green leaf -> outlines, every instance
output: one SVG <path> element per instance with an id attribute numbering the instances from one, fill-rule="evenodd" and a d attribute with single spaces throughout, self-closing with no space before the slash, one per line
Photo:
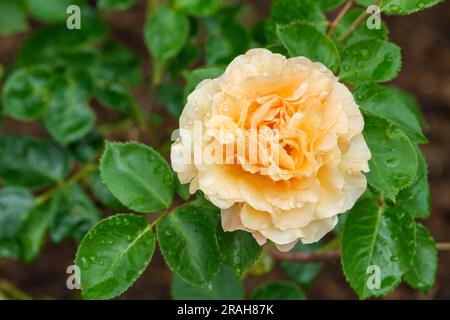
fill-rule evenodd
<path id="1" fill-rule="evenodd" d="M 119 10 L 126 9 L 130 7 L 135 4 L 136 0 L 100 0 L 98 4 L 99 9 Z"/>
<path id="2" fill-rule="evenodd" d="M 185 89 L 185 97 L 187 97 L 196 87 L 200 82 L 206 79 L 213 79 L 218 77 L 224 72 L 223 68 L 217 67 L 211 67 L 209 68 L 203 68 L 197 69 L 193 71 L 185 73 L 186 84 Z"/>
<path id="3" fill-rule="evenodd" d="M 431 204 L 430 189 L 428 181 L 428 170 L 426 161 L 421 151 L 417 145 L 414 146 L 418 160 L 418 167 L 416 176 L 412 184 L 408 187 L 400 191 L 397 198 L 397 205 L 412 213 L 417 218 L 427 218 L 431 212 Z"/>
<path id="4" fill-rule="evenodd" d="M 1 239 L 0 244 L 0 259 L 7 258 L 17 259 L 20 255 L 20 243 L 16 240 L 18 239 Z"/>
<path id="5" fill-rule="evenodd" d="M 125 84 L 118 82 L 109 82 L 95 88 L 95 93 L 96 97 L 102 106 L 112 109 L 125 114 L 128 112 L 133 99 L 132 94 Z"/>
<path id="6" fill-rule="evenodd" d="M 398 97 L 410 110 L 416 117 L 419 122 L 422 126 L 426 126 L 426 119 L 425 119 L 417 100 L 416 100 L 414 96 L 411 95 L 404 91 L 398 89 Z"/>
<path id="7" fill-rule="evenodd" d="M 218 238 L 220 250 L 222 257 L 222 262 L 231 268 L 231 269 L 237 277 L 241 277 L 244 272 L 257 260 L 261 253 L 262 249 L 250 233 L 240 230 L 232 232 L 223 232 L 220 226 L 219 227 Z"/>
<path id="8" fill-rule="evenodd" d="M 369 6 L 373 4 L 374 4 L 374 0 L 355 0 L 355 2 L 363 6 Z"/>
<path id="9" fill-rule="evenodd" d="M 338 217 L 338 222 L 333 230 L 333 231 L 336 235 L 340 235 L 342 233 L 345 223 L 345 222 L 347 218 L 347 214 L 340 214 Z"/>
<path id="10" fill-rule="evenodd" d="M 445 1 L 443 0 L 386 0 L 381 0 L 381 9 L 383 13 L 391 14 L 396 15 L 401 15 L 410 14 L 422 10 L 429 8 L 439 3 Z"/>
<path id="11" fill-rule="evenodd" d="M 70 73 L 66 73 L 55 78 L 54 84 L 52 86 L 52 98 L 50 102 L 48 113 L 44 116 L 44 123 L 46 128 L 55 139 L 64 146 L 81 138 L 89 132 L 93 127 L 95 123 L 95 115 L 89 106 L 89 102 L 91 93 L 92 85 L 90 77 L 85 73 L 80 73 L 74 74 Z"/>
<path id="12" fill-rule="evenodd" d="M 173 175 L 167 162 L 153 149 L 145 145 L 133 142 L 129 143 L 116 143 L 106 142 L 106 149 L 101 161 L 100 169 L 102 178 L 113 195 L 124 205 L 129 208 L 138 212 L 156 212 L 165 210 L 171 205 L 174 191 L 174 186 Z"/>
<path id="13" fill-rule="evenodd" d="M 438 256 L 435 243 L 431 235 L 424 226 L 420 224 L 416 224 L 416 238 L 415 245 L 417 250 L 410 268 L 405 275 L 405 280 L 412 288 L 420 290 L 424 292 L 428 292 L 434 284 L 436 280 L 436 275 L 438 264 Z"/>
<path id="14" fill-rule="evenodd" d="M 165 6 L 161 6 L 152 13 L 148 18 L 144 31 L 144 37 L 147 46 L 157 60 L 163 61 L 173 57 L 183 48 L 187 41 L 189 33 L 189 23 L 188 19 L 185 15 Z"/>
<path id="15" fill-rule="evenodd" d="M 336 47 L 328 37 L 313 26 L 303 23 L 296 23 L 283 26 L 277 26 L 277 33 L 279 38 L 288 51 L 291 57 L 302 56 L 307 57 L 313 61 L 318 61 L 322 63 L 330 69 L 337 72 L 340 62 L 340 56 Z"/>
<path id="16" fill-rule="evenodd" d="M 327 20 L 321 9 L 321 3 L 316 0 L 277 0 L 272 5 L 270 9 L 271 17 L 275 24 L 284 25 L 301 22 L 309 24 L 313 24 L 316 28 L 322 32 L 325 32 L 328 24 Z"/>
<path id="17" fill-rule="evenodd" d="M 99 153 L 100 149 L 104 146 L 104 138 L 102 134 L 97 130 L 93 130 L 80 139 L 68 145 L 67 148 L 70 153 L 77 161 L 85 163 L 91 162 L 95 162 Z"/>
<path id="18" fill-rule="evenodd" d="M 167 264 L 171 270 L 186 281 L 193 285 L 208 289 L 211 288 L 213 282 L 221 267 L 219 247 L 216 232 L 219 219 L 219 210 L 211 205 L 202 200 L 196 200 L 190 204 L 177 208 L 158 222 L 157 227 L 157 234 L 160 248 Z"/>
<path id="19" fill-rule="evenodd" d="M 200 48 L 194 40 L 190 40 L 192 41 L 186 45 L 175 58 L 171 61 L 169 66 L 169 70 L 171 74 L 174 78 L 178 77 L 184 70 L 188 69 L 194 65 L 194 64 L 200 60 L 202 52 Z"/>
<path id="20" fill-rule="evenodd" d="M 357 42 L 365 40 L 388 40 L 388 35 L 389 31 L 385 23 L 381 21 L 381 29 L 369 29 L 365 23 L 360 24 L 347 38 L 342 41 L 338 40 L 343 34 L 351 25 L 365 10 L 361 8 L 355 8 L 348 11 L 343 18 L 335 28 L 333 35 L 333 39 L 338 46 L 346 47 Z"/>
<path id="21" fill-rule="evenodd" d="M 179 85 L 175 84 L 164 84 L 159 87 L 157 99 L 158 103 L 165 105 L 168 112 L 174 117 L 178 119 L 180 116 L 184 106 L 183 97 L 184 99 L 183 93 L 184 95 L 183 87 Z"/>
<path id="22" fill-rule="evenodd" d="M 34 204 L 34 198 L 31 192 L 26 189 L 18 187 L 7 187 L 0 190 L 0 240 L 13 238 L 17 236 L 24 222 L 28 217 L 30 211 Z"/>
<path id="23" fill-rule="evenodd" d="M 54 220 L 57 210 L 55 201 L 50 201 L 50 202 L 35 206 L 31 211 L 20 232 L 19 239 L 21 246 L 21 251 L 20 255 L 22 260 L 25 262 L 30 262 L 36 258 L 43 246 L 45 241 L 45 236 L 47 231 Z"/>
<path id="24" fill-rule="evenodd" d="M 178 176 L 174 173 L 175 188 L 177 193 L 182 199 L 187 201 L 191 196 L 191 194 L 189 190 L 190 186 L 190 184 L 189 183 L 183 184 L 180 183 Z"/>
<path id="25" fill-rule="evenodd" d="M 193 286 L 178 276 L 175 275 L 172 282 L 171 292 L 173 299 L 178 300 L 240 300 L 244 299 L 244 289 L 242 284 L 228 268 L 222 268 L 221 272 L 217 276 L 213 282 L 211 290 L 204 289 Z"/>
<path id="26" fill-rule="evenodd" d="M 324 11 L 327 11 L 332 10 L 339 6 L 343 4 L 346 0 L 319 0 L 320 2 L 321 9 Z"/>
<path id="27" fill-rule="evenodd" d="M 33 188 L 39 188 L 48 186 L 64 179 L 69 173 L 71 166 L 71 162 L 64 150 L 51 140 L 38 140 L 22 136 L 0 136 L 0 177 L 7 185 L 15 185 Z"/>
<path id="28" fill-rule="evenodd" d="M 418 166 L 417 157 L 413 145 L 406 135 L 399 129 L 391 125 L 382 119 L 366 115 L 365 120 L 364 136 L 371 152 L 371 158 L 369 162 L 370 171 L 366 174 L 369 184 L 385 194 L 390 200 L 395 200 L 398 191 L 408 186 L 415 178 Z"/>
<path id="29" fill-rule="evenodd" d="M 105 206 L 112 209 L 117 210 L 123 210 L 124 206 L 114 197 L 102 180 L 99 171 L 93 173 L 90 178 L 90 183 L 91 189 L 98 200 Z"/>
<path id="30" fill-rule="evenodd" d="M 303 292 L 298 287 L 293 284 L 285 282 L 277 282 L 273 282 L 265 283 L 256 289 L 251 295 L 250 299 L 253 300 L 305 300 L 306 298 Z"/>
<path id="31" fill-rule="evenodd" d="M 119 295 L 128 289 L 142 273 L 148 265 L 153 255 L 155 244 L 155 236 L 145 219 L 141 216 L 128 214 L 119 214 L 103 220 L 87 233 L 79 246 L 75 260 L 75 264 L 81 268 L 81 288 L 84 299 L 111 299 Z"/>
<path id="32" fill-rule="evenodd" d="M 29 13 L 32 17 L 40 21 L 48 23 L 52 23 L 56 22 L 63 21 L 68 17 L 67 8 L 72 5 L 84 6 L 84 0 L 60 0 L 56 1 L 40 0 L 27 0 L 27 5 Z"/>
<path id="33" fill-rule="evenodd" d="M 71 68 L 73 63 L 77 61 L 78 66 L 81 62 L 85 63 L 92 59 L 92 55 L 95 55 L 95 46 L 107 36 L 108 30 L 104 22 L 96 15 L 88 11 L 82 11 L 82 28 L 79 30 L 71 30 L 67 29 L 66 22 L 38 28 L 30 34 L 21 47 L 17 58 L 19 66 L 28 66 L 36 64 L 43 64 L 55 66 L 59 66 L 63 68 Z M 67 60 L 71 60 L 71 64 L 67 64 Z M 85 66 L 82 70 L 86 70 Z"/>
<path id="34" fill-rule="evenodd" d="M 323 264 L 321 263 L 296 263 L 284 261 L 282 263 L 282 267 L 285 272 L 289 276 L 303 287 L 306 288 L 310 287 L 312 283 L 317 277 L 322 270 Z M 294 248 L 290 252 L 313 252 L 319 249 L 323 245 L 319 242 L 309 245 L 305 245 L 301 243 L 296 244 Z"/>
<path id="35" fill-rule="evenodd" d="M 221 4 L 221 0 L 175 0 L 173 1 L 175 9 L 186 13 L 191 15 L 198 16 L 206 16 L 211 15 L 218 11 Z"/>
<path id="36" fill-rule="evenodd" d="M 393 290 L 401 281 L 403 274 L 407 271 L 415 253 L 414 242 L 414 221 L 411 214 L 399 208 L 394 208 L 384 205 L 379 207 L 377 198 L 366 198 L 358 201 L 354 207 L 349 212 L 342 237 L 341 260 L 346 278 L 359 297 L 363 299 L 375 296 L 385 295 Z M 379 288 L 375 280 L 379 275 Z"/>
<path id="37" fill-rule="evenodd" d="M 401 67 L 401 57 L 400 48 L 394 44 L 383 40 L 370 39 L 357 42 L 345 48 L 342 53 L 342 61 L 339 76 L 342 81 L 354 84 L 360 84 L 367 81 L 386 82 L 395 78 L 399 72 Z"/>
<path id="38" fill-rule="evenodd" d="M 100 103 L 104 106 L 123 113 L 128 113 L 133 98 L 129 86 L 138 84 L 142 80 L 141 69 L 141 62 L 136 55 L 118 43 L 107 43 L 102 49 L 100 60 L 101 64 L 94 73 L 95 89 L 95 94 Z"/>
<path id="39" fill-rule="evenodd" d="M 114 42 L 107 42 L 101 49 L 100 61 L 102 65 L 99 72 L 96 76 L 101 78 L 101 80 L 113 81 L 113 80 L 124 83 L 128 83 L 133 85 L 137 85 L 142 81 L 141 60 L 135 53 L 120 43 Z"/>
<path id="40" fill-rule="evenodd" d="M 209 33 L 206 46 L 206 65 L 211 66 L 226 65 L 232 61 L 237 55 L 244 54 L 250 47 L 250 33 L 236 20 L 236 16 L 239 12 L 241 7 L 237 6 L 235 7 L 225 8 L 218 14 L 206 20 Z"/>
<path id="41" fill-rule="evenodd" d="M 51 97 L 51 81 L 53 74 L 50 68 L 43 66 L 33 66 L 33 67 L 17 69 L 7 80 L 4 87 L 2 97 L 3 110 L 4 114 L 19 120 L 28 121 L 38 119 L 47 111 Z"/>
<path id="42" fill-rule="evenodd" d="M 57 210 L 55 218 L 50 229 L 50 234 L 53 241 L 57 243 L 68 237 L 72 237 L 79 241 L 84 236 L 86 232 L 94 226 L 100 219 L 100 213 L 90 199 L 83 190 L 79 184 L 71 183 L 65 187 L 58 190 L 54 196 L 54 199 Z"/>
<path id="43" fill-rule="evenodd" d="M 28 26 L 26 16 L 24 2 L 23 0 L 14 1 L 8 0 L 0 0 L 0 35 L 7 35 L 13 33 L 27 30 Z"/>
<path id="44" fill-rule="evenodd" d="M 426 142 L 427 140 L 422 131 L 419 120 L 409 106 L 404 93 L 398 89 L 390 87 L 386 87 L 376 84 L 368 84 L 357 87 L 354 91 L 355 98 L 358 104 L 365 113 L 379 117 L 400 128 L 413 142 Z"/>

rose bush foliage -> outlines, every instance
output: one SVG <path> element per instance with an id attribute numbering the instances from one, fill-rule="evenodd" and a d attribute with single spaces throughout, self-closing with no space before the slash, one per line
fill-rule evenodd
<path id="1" fill-rule="evenodd" d="M 361 299 L 389 294 L 403 281 L 415 289 L 427 292 L 434 285 L 437 266 L 437 253 L 433 237 L 418 220 L 427 218 L 431 211 L 426 162 L 418 146 L 427 141 L 422 129 L 424 121 L 416 100 L 405 91 L 383 84 L 395 78 L 401 69 L 401 49 L 388 40 L 388 26 L 381 21 L 379 29 L 369 29 L 365 23 L 366 9 L 374 1 L 357 1 L 341 18 L 332 22 L 347 1 L 274 0 L 266 20 L 250 21 L 241 17 L 249 6 L 224 4 L 221 0 L 199 1 L 163 1 L 148 6 L 147 19 L 142 34 L 151 57 L 151 80 L 141 67 L 141 57 L 112 37 L 103 17 L 112 11 L 141 6 L 141 1 L 98 1 L 96 8 L 86 1 L 68 1 L 81 7 L 82 29 L 66 29 L 66 0 L 53 5 L 34 0 L 12 1 L 0 0 L 0 36 L 29 30 L 31 21 L 38 21 L 40 26 L 28 34 L 13 65 L 0 68 L 2 87 L 0 102 L 3 118 L 42 125 L 48 135 L 47 139 L 3 132 L 0 138 L 0 259 L 35 260 L 48 236 L 56 244 L 70 237 L 80 242 L 74 264 L 80 268 L 81 293 L 85 299 L 111 299 L 123 293 L 135 282 L 151 262 L 156 247 L 173 273 L 172 296 L 177 299 L 243 299 L 242 279 L 248 274 L 260 275 L 273 269 L 272 244 L 284 251 L 320 253 L 339 246 L 344 276 Z M 304 292 L 319 275 L 323 264 L 283 262 L 282 268 L 294 283 L 270 282 L 248 295 L 251 299 L 305 298 Z M 195 121 L 200 119 L 205 150 L 221 150 L 243 138 L 245 148 L 232 153 L 233 163 L 207 164 L 179 161 L 184 150 L 194 151 L 188 143 Z M 432 6 L 441 1 L 379 0 L 382 15 L 410 14 Z M 256 154 L 256 163 L 247 163 L 252 154 L 246 129 L 261 129 L 268 144 Z M 156 107 L 150 114 L 135 99 L 135 87 L 150 89 Z M 380 286 L 367 286 L 372 266 L 380 267 Z M 98 116 L 102 106 L 115 115 L 111 121 Z M 137 131 L 134 141 L 113 141 Z M 280 140 L 270 134 L 279 129 Z M 161 115 L 170 115 L 168 122 Z M 278 157 L 269 156 L 276 150 Z"/>

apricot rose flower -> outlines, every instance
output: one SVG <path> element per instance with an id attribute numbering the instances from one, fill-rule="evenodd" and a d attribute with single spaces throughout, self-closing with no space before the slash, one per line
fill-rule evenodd
<path id="1" fill-rule="evenodd" d="M 368 171 L 368 161 L 371 155 L 362 134 L 364 121 L 358 106 L 349 90 L 322 64 L 313 62 L 304 57 L 287 58 L 264 49 L 253 49 L 232 61 L 220 77 L 202 81 L 190 95 L 180 118 L 179 136 L 172 146 L 171 155 L 172 165 L 182 183 L 190 183 L 190 193 L 201 190 L 206 198 L 221 209 L 222 224 L 224 231 L 244 230 L 250 232 L 261 246 L 269 239 L 282 251 L 290 250 L 298 240 L 304 243 L 316 242 L 335 227 L 338 215 L 350 209 L 366 188 L 366 179 L 363 173 Z M 216 161 L 199 161 L 199 154 L 210 154 Z"/>

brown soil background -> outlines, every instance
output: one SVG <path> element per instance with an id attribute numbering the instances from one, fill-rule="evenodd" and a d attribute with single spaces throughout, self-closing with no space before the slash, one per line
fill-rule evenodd
<path id="1" fill-rule="evenodd" d="M 390 40 L 402 48 L 403 64 L 401 73 L 392 84 L 406 90 L 415 95 L 422 107 L 429 126 L 426 132 L 430 142 L 422 147 L 429 164 L 429 173 L 432 195 L 432 214 L 425 224 L 438 242 L 450 242 L 450 2 L 448 1 L 433 8 L 408 16 L 391 16 L 383 17 L 390 29 Z M 79 298 L 79 292 L 69 291 L 66 286 L 66 267 L 72 264 L 77 245 L 71 241 L 66 241 L 58 246 L 47 243 L 40 256 L 30 265 L 12 261 L 0 261 L 0 279 L 7 279 L 23 290 L 37 298 L 49 298 L 68 299 Z M 142 30 L 145 20 L 144 6 L 139 4 L 128 11 L 108 14 L 108 23 L 111 27 L 115 36 L 145 59 L 144 69 L 148 70 L 149 58 L 142 39 Z M 119 299 L 170 299 L 171 274 L 157 251 L 152 262 L 140 279 Z M 309 291 L 309 299 L 355 299 L 356 297 L 344 279 L 339 262 L 328 263 Z M 436 285 L 427 295 L 414 291 L 403 285 L 385 298 L 390 299 L 450 299 L 450 251 L 439 252 L 440 260 Z M 12 62 L 26 34 L 0 38 L 0 63 L 5 64 Z M 272 272 L 261 277 L 248 276 L 245 280 L 247 294 L 263 281 L 278 279 L 287 279 L 278 266 Z M 7 125 L 7 130 L 27 134 L 42 134 L 42 128 L 10 121 Z M 254 0 L 248 2 L 252 4 L 255 13 L 263 18 L 267 14 L 269 1 Z M 145 90 L 137 90 L 138 101 L 144 107 L 153 100 Z"/>

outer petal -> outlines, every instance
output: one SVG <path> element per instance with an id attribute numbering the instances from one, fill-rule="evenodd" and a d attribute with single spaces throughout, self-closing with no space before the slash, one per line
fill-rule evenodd
<path id="1" fill-rule="evenodd" d="M 241 220 L 243 225 L 247 228 L 253 230 L 259 230 L 269 228 L 272 224 L 271 215 L 267 212 L 260 211 L 256 210 L 249 205 L 245 205 L 241 211 Z"/>
<path id="2" fill-rule="evenodd" d="M 369 149 L 364 139 L 362 134 L 357 134 L 351 141 L 348 149 L 342 156 L 342 161 L 341 165 L 345 170 L 349 170 L 355 172 L 363 171 L 364 172 L 368 172 L 369 170 L 368 162 L 371 158 L 371 154 Z"/>
<path id="3" fill-rule="evenodd" d="M 215 205 L 222 209 L 227 209 L 237 202 L 242 202 L 243 200 L 239 186 L 239 170 L 234 169 L 232 166 L 222 165 L 211 165 L 205 166 L 204 170 L 199 172 L 198 177 L 198 188 L 204 192 L 206 197 Z"/>
<path id="4" fill-rule="evenodd" d="M 310 223 L 313 218 L 316 207 L 316 204 L 306 204 L 300 208 L 296 208 L 285 211 L 280 211 L 275 213 L 271 215 L 273 223 L 275 227 L 281 230 L 295 229 L 304 227 Z"/>
<path id="5" fill-rule="evenodd" d="M 227 209 L 222 209 L 221 212 L 221 217 L 222 227 L 224 231 L 228 232 L 232 232 L 238 230 L 244 230 L 249 231 L 243 225 L 240 217 L 241 209 L 240 205 L 237 204 Z"/>
<path id="6" fill-rule="evenodd" d="M 320 220 L 316 220 L 309 224 L 309 225 L 302 229 L 302 234 L 301 239 L 302 243 L 307 244 L 313 243 L 319 241 L 324 235 L 333 230 L 339 220 L 336 214 L 335 216 L 328 218 Z"/>

